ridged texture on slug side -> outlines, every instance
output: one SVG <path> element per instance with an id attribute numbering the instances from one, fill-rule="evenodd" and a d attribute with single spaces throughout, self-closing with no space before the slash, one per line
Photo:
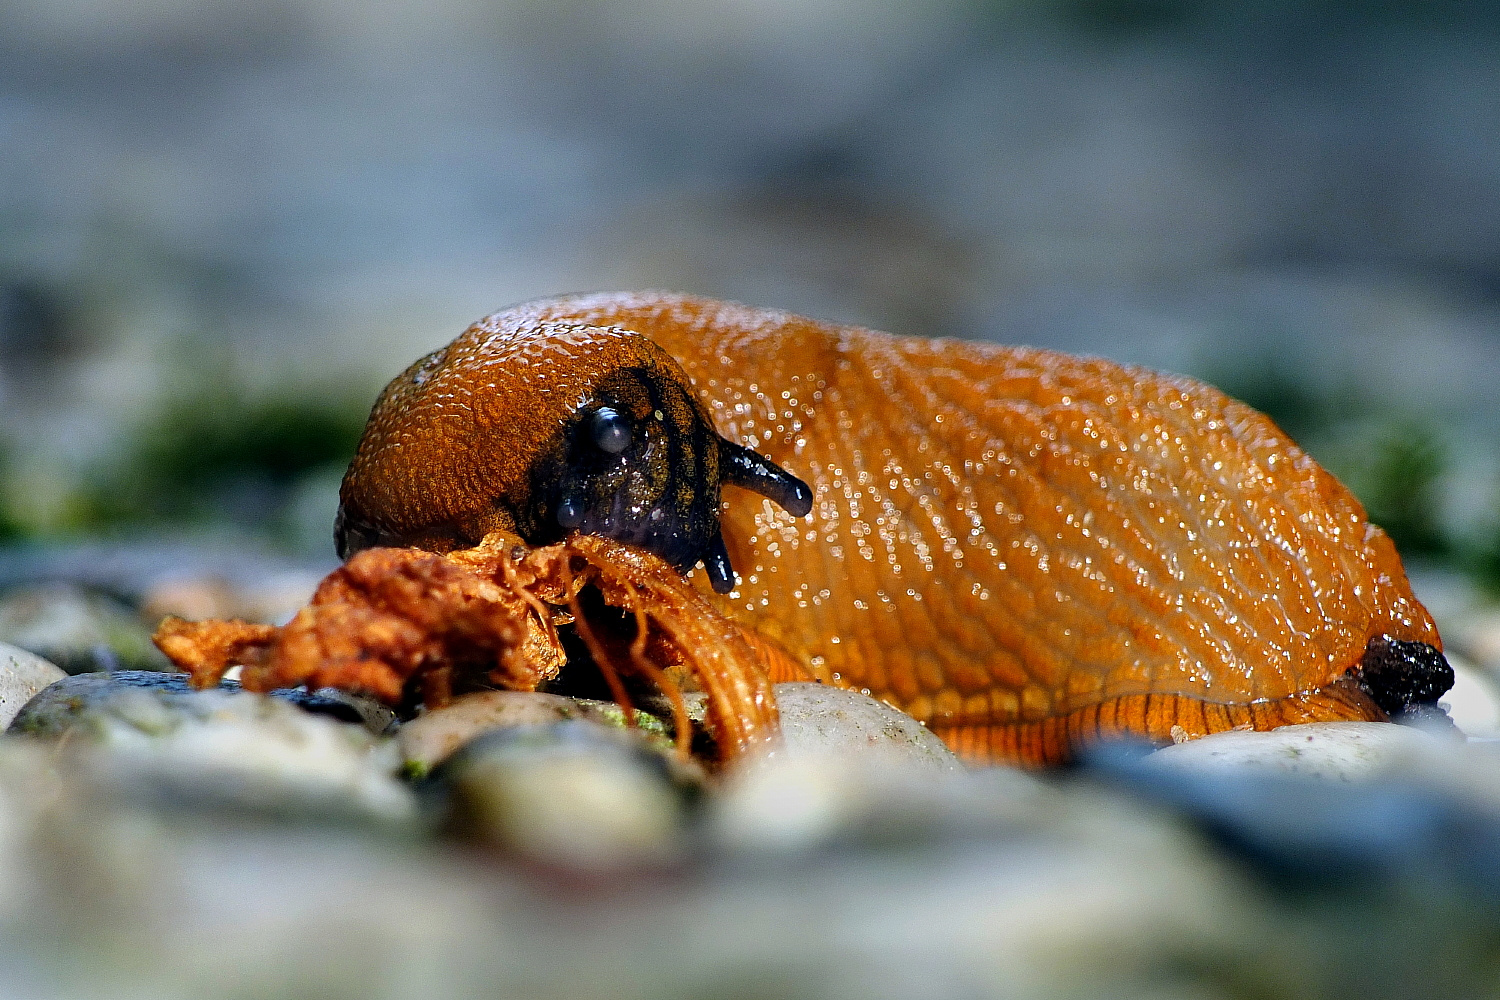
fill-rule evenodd
<path id="1" fill-rule="evenodd" d="M 970 756 L 1053 761 L 1095 734 L 1128 730 L 1162 740 L 1178 724 L 1189 734 L 1317 719 L 1385 717 L 1343 674 L 1358 663 L 1370 637 L 1383 634 L 1442 647 L 1430 617 L 1413 596 L 1394 548 L 1349 492 L 1262 415 L 1201 383 L 1100 360 L 1032 349 L 898 337 L 703 299 L 643 293 L 573 297 L 524 305 L 483 320 L 457 341 L 461 346 L 544 321 L 616 326 L 648 336 L 680 363 L 724 436 L 764 454 L 814 486 L 813 517 L 799 521 L 747 492 L 725 491 L 724 534 L 741 584 L 719 603 L 730 616 L 760 631 L 821 680 L 871 691 L 917 716 Z"/>

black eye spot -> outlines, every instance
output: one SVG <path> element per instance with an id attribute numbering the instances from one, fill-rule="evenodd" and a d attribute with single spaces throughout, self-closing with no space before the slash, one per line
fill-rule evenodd
<path id="1" fill-rule="evenodd" d="M 625 451 L 630 445 L 633 437 L 630 423 L 627 417 L 610 407 L 601 407 L 592 414 L 590 431 L 593 442 L 597 448 L 608 454 L 617 455 Z"/>

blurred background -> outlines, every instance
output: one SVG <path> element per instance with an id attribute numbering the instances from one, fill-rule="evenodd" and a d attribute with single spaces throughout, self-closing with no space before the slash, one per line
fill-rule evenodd
<path id="1" fill-rule="evenodd" d="M 661 286 L 911 334 L 960 336 L 1089 352 L 1207 378 L 1265 410 L 1350 484 L 1410 557 L 1474 586 L 1500 585 L 1500 23 L 1494 5 L 1457 2 L 1200 2 L 1196 0 L 725 0 L 640 2 L 425 0 L 10 0 L 0 8 L 0 532 L 12 556 L 94 539 L 210 539 L 327 566 L 337 483 L 378 386 L 476 318 L 521 299 L 568 291 Z"/>

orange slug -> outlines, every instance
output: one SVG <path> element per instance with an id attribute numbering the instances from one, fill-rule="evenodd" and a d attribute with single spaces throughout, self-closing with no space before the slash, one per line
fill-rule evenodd
<path id="1" fill-rule="evenodd" d="M 773 681 L 803 677 L 866 691 L 916 716 L 966 758 L 1055 764 L 1094 739 L 1125 734 L 1153 740 L 1322 720 L 1383 720 L 1410 704 L 1434 701 L 1452 682 L 1433 620 L 1413 595 L 1394 547 L 1348 491 L 1263 415 L 1196 380 L 1044 350 L 891 335 L 690 296 L 634 293 L 567 297 L 524 304 L 486 318 L 397 377 L 380 397 L 342 487 L 336 539 L 341 555 L 389 544 L 446 552 L 474 546 L 498 530 L 540 547 L 583 532 L 650 551 L 702 584 L 703 595 L 762 649 Z"/>

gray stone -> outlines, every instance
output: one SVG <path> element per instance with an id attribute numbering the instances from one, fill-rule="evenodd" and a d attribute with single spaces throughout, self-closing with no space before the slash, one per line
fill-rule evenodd
<path id="1" fill-rule="evenodd" d="M 1063 802 L 1039 779 L 1018 769 L 999 767 L 971 771 L 960 768 L 936 768 L 924 762 L 915 767 L 883 752 L 845 751 L 776 752 L 732 770 L 709 805 L 709 831 L 716 844 L 735 852 L 800 854 L 837 844 L 870 841 L 884 845 L 915 845 L 965 832 L 1002 830 L 1016 823 L 1028 825 Z"/>
<path id="2" fill-rule="evenodd" d="M 440 791 L 446 802 L 447 827 L 464 838 L 533 860 L 581 871 L 607 870 L 629 865 L 669 863 L 679 858 L 687 845 L 685 823 L 704 776 L 693 764 L 666 753 L 640 732 L 579 720 L 547 725 L 518 726 L 490 731 L 471 741 L 431 774 L 427 787 Z"/>
<path id="3" fill-rule="evenodd" d="M 397 735 L 408 775 L 421 778 L 460 748 L 481 734 L 492 730 L 526 726 L 543 726 L 568 721 L 582 721 L 613 728 L 625 728 L 624 710 L 617 704 L 534 692 L 487 691 L 461 695 L 445 707 L 428 711 L 401 726 Z M 670 749 L 670 734 L 663 722 L 649 713 L 637 711 L 636 726 L 645 734 L 655 739 L 662 749 Z"/>
<path id="4" fill-rule="evenodd" d="M 107 596 L 65 583 L 19 587 L 8 591 L 0 599 L 0 640 L 39 654 L 71 674 L 120 669 L 171 670 L 171 664 L 151 641 L 151 628 L 127 606 Z"/>
<path id="5" fill-rule="evenodd" d="M 282 697 L 307 711 L 350 722 L 358 722 L 375 735 L 392 735 L 399 729 L 400 724 L 394 711 L 376 699 L 335 688 L 321 688 L 310 692 L 299 689 L 285 689 L 272 692 L 273 696 Z"/>
<path id="6" fill-rule="evenodd" d="M 131 692 L 146 691 L 165 709 L 189 705 L 203 693 L 190 688 L 188 675 L 181 673 L 122 670 L 81 674 L 63 678 L 38 694 L 18 712 L 10 724 L 10 731 L 35 737 L 56 738 L 78 725 L 92 726 L 99 712 L 110 713 L 117 698 L 126 697 L 139 704 Z M 321 691 L 310 693 L 300 689 L 283 689 L 271 692 L 269 696 L 311 713 L 364 726 L 377 736 L 392 727 L 395 715 L 379 703 L 342 692 Z M 236 681 L 224 680 L 216 690 L 233 694 L 242 690 Z"/>
<path id="7" fill-rule="evenodd" d="M 783 737 L 782 753 L 794 755 L 827 754 L 875 754 L 889 763 L 948 770 L 961 767 L 955 755 L 920 722 L 887 704 L 863 694 L 817 683 L 783 683 L 775 686 Z"/>
<path id="8" fill-rule="evenodd" d="M 188 690 L 185 675 L 142 672 L 70 676 L 50 686 L 28 704 L 9 729 L 12 734 L 55 740 L 69 752 L 84 755 L 93 776 L 112 793 L 210 808 L 228 807 L 287 817 L 332 816 L 404 821 L 414 817 L 415 802 L 395 774 L 400 762 L 393 741 L 371 735 L 366 729 L 303 710 L 293 698 L 266 697 L 227 686 L 203 691 Z"/>
<path id="9" fill-rule="evenodd" d="M 1158 750 L 1148 758 L 1152 766 L 1194 770 L 1251 768 L 1298 776 L 1343 781 L 1367 780 L 1444 743 L 1445 739 L 1411 727 L 1375 722 L 1325 722 L 1282 727 L 1268 732 L 1242 731 L 1221 732 Z"/>
<path id="10" fill-rule="evenodd" d="M 54 664 L 32 653 L 4 643 L 0 643 L 0 729 L 9 726 L 12 720 L 35 695 L 53 683 L 67 677 L 66 673 Z"/>

